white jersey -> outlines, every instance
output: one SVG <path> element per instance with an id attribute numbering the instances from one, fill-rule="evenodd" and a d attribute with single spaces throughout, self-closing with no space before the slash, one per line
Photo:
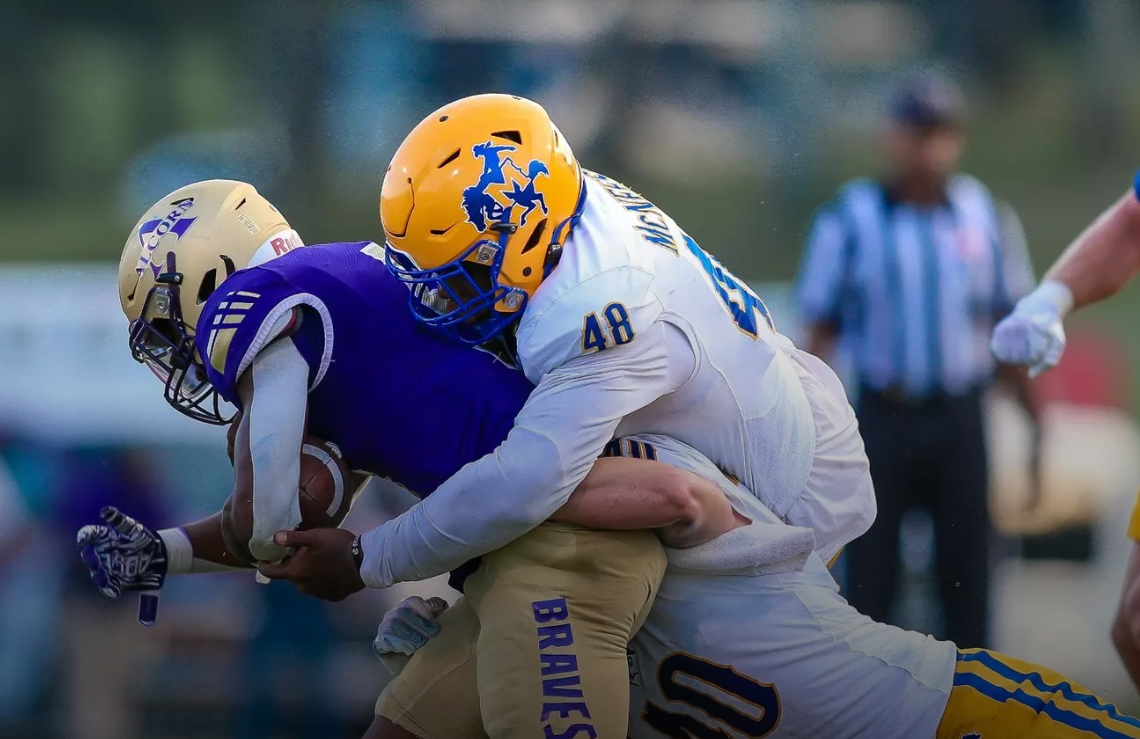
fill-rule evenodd
<path id="1" fill-rule="evenodd" d="M 622 345 L 635 343 L 652 328 L 665 327 L 666 392 L 624 417 L 617 429 L 619 435 L 648 432 L 666 435 L 690 444 L 738 479 L 783 520 L 815 529 L 821 553 L 827 558 L 868 529 L 875 516 L 874 495 L 855 418 L 839 380 L 822 361 L 798 350 L 775 329 L 763 303 L 657 208 L 616 181 L 588 172 L 585 211 L 571 235 L 559 265 L 540 287 L 523 316 L 517 336 L 520 362 L 529 379 L 537 384 L 548 372 L 580 357 L 610 352 L 617 361 Z M 644 356 L 630 352 L 629 362 L 648 362 Z"/>
<path id="2" fill-rule="evenodd" d="M 566 501 L 614 436 L 655 432 L 686 442 L 743 482 L 781 521 L 813 529 L 819 553 L 829 558 L 871 526 L 876 510 L 868 465 L 853 412 L 835 373 L 775 331 L 763 303 L 651 203 L 606 177 L 587 176 L 584 209 L 565 246 L 560 262 L 527 303 L 516 333 L 519 363 L 535 386 L 505 441 L 492 453 L 464 467 L 414 508 L 362 536 L 364 583 L 377 588 L 438 575 L 520 537 L 553 515 Z"/>
<path id="3" fill-rule="evenodd" d="M 669 566 L 649 617 L 630 646 L 631 710 L 628 734 L 634 739 L 658 739 L 662 736 L 757 736 L 804 739 L 874 737 L 878 739 L 934 739 L 952 688 L 956 661 L 956 645 L 873 621 L 846 604 L 821 558 L 811 550 L 811 531 L 785 525 L 694 450 L 666 437 L 637 436 L 655 451 L 659 460 L 717 482 L 739 512 L 754 522 L 704 545 L 686 550 L 668 550 Z"/>

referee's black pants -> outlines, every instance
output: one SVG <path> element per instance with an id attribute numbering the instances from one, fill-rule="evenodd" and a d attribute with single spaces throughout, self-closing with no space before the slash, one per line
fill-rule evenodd
<path id="1" fill-rule="evenodd" d="M 991 528 L 987 502 L 988 472 L 983 423 L 982 390 L 973 391 L 963 396 L 940 396 L 921 403 L 908 403 L 874 391 L 863 390 L 858 403 L 858 417 L 877 498 L 878 516 L 870 530 L 847 547 L 847 597 L 852 606 L 876 620 L 887 622 L 897 593 L 900 553 L 900 523 L 904 514 L 915 508 L 925 508 L 933 519 L 936 573 L 947 637 L 963 649 L 989 646 L 989 548 Z"/>

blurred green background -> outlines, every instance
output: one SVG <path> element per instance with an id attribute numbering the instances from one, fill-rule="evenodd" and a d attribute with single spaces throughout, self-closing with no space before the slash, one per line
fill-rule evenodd
<path id="1" fill-rule="evenodd" d="M 496 89 L 522 93 L 546 102 L 588 166 L 617 176 L 652 198 L 740 275 L 759 280 L 792 278 L 811 211 L 847 177 L 876 171 L 876 128 L 884 91 L 901 74 L 931 69 L 950 73 L 966 87 L 971 105 L 970 145 L 964 165 L 1021 213 L 1036 262 L 1043 266 L 1124 186 L 1140 157 L 1139 5 L 1125 0 L 980 0 L 961 2 L 795 2 L 791 0 L 639 0 L 352 2 L 231 2 L 212 0 L 168 5 L 125 0 L 109 6 L 77 2 L 8 2 L 0 34 L 0 260 L 114 260 L 132 220 L 149 202 L 186 181 L 211 175 L 251 179 L 278 204 L 308 241 L 378 238 L 376 202 L 381 174 L 402 133 L 432 109 L 459 95 Z M 1092 316 L 1122 325 L 1134 302 L 1126 298 Z"/>
<path id="2" fill-rule="evenodd" d="M 1019 211 L 1039 273 L 1092 218 L 1125 191 L 1140 160 L 1140 6 L 1135 0 L 411 0 L 205 0 L 177 3 L 8 0 L 0 14 L 0 384 L 32 340 L 20 328 L 71 291 L 105 294 L 105 310 L 115 313 L 113 269 L 132 223 L 153 201 L 186 182 L 220 176 L 251 181 L 283 211 L 307 242 L 380 239 L 377 203 L 382 173 L 403 135 L 434 108 L 464 94 L 508 90 L 546 104 L 585 165 L 618 178 L 656 202 L 731 270 L 755 283 L 793 280 L 812 213 L 848 178 L 878 171 L 878 138 L 886 93 L 903 75 L 934 70 L 954 77 L 968 93 L 969 141 L 964 167 Z M 129 739 L 134 736 L 351 736 L 363 728 L 383 674 L 366 648 L 384 606 L 401 594 L 386 594 L 335 610 L 227 578 L 171 586 L 159 627 L 144 633 L 133 624 L 131 604 L 107 605 L 95 597 L 69 547 L 74 523 L 119 485 L 82 483 L 141 454 L 151 472 L 135 481 L 157 508 L 153 522 L 164 525 L 212 510 L 229 491 L 221 437 L 179 426 L 149 377 L 129 375 L 152 418 L 124 399 L 87 412 L 97 420 L 80 424 L 78 397 L 104 392 L 84 371 L 92 345 L 129 363 L 115 315 L 97 335 L 66 332 L 50 339 L 65 371 L 19 394 L 55 403 L 60 418 L 30 431 L 0 402 L 0 453 L 11 468 L 22 503 L 0 502 L 0 513 L 47 542 L 13 556 L 0 545 L 0 738 Z M 1107 620 L 1117 588 L 1125 501 L 1103 514 L 1114 526 L 1093 565 L 999 572 L 1000 647 L 1048 661 L 1128 705 L 1137 703 L 1108 646 Z M 1077 316 L 1073 324 L 1107 332 L 1140 369 L 1140 289 Z M 339 713 L 337 728 L 312 732 L 303 721 L 270 726 L 275 707 L 323 690 L 337 695 L 304 715 L 317 723 Z M 160 438 L 108 441 L 96 424 L 123 409 L 152 423 L 138 434 L 177 429 Z M 96 665 L 140 661 L 140 673 L 105 677 Z M 1057 590 L 1097 611 L 1066 610 L 1043 594 Z M 396 508 L 366 505 L 355 525 L 376 521 Z M 117 685 L 120 693 L 94 698 L 83 682 Z M 1022 620 L 1053 613 L 1052 626 L 1021 629 Z M 1063 628 L 1071 651 L 1055 657 L 1056 627 Z M 1140 398 L 1140 373 L 1129 373 L 1134 398 Z M 52 272 L 77 261 L 92 270 Z M 33 278 L 50 290 L 20 291 Z M 12 644 L 26 646 L 23 668 Z M 101 640 L 110 652 L 84 650 Z"/>

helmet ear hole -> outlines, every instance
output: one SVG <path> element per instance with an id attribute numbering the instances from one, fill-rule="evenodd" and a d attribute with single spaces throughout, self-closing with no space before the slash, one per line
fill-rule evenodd
<path id="1" fill-rule="evenodd" d="M 207 271 L 204 275 L 198 289 L 196 301 L 199 305 L 205 302 L 217 287 L 217 270 L 215 268 Z"/>
<path id="2" fill-rule="evenodd" d="M 548 219 L 543 219 L 534 230 L 531 234 L 521 253 L 524 254 L 536 247 L 539 243 L 546 227 Z"/>
<path id="3" fill-rule="evenodd" d="M 232 259 L 228 256 L 223 254 L 218 256 L 225 266 L 226 273 L 219 281 L 217 268 L 212 268 L 205 273 L 199 286 L 196 300 L 199 305 L 205 302 L 217 288 L 221 282 L 230 277 L 236 271 L 236 266 Z"/>
<path id="4" fill-rule="evenodd" d="M 522 145 L 522 139 L 521 132 L 515 130 L 511 131 L 503 131 L 493 132 L 490 136 L 497 138 L 508 140 L 518 145 Z"/>
<path id="5" fill-rule="evenodd" d="M 452 162 L 460 156 L 461 150 L 457 149 L 446 158 L 438 165 L 437 169 L 441 169 Z"/>

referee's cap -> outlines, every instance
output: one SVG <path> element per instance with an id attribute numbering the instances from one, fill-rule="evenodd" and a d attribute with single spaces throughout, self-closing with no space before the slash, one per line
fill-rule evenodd
<path id="1" fill-rule="evenodd" d="M 961 125 L 965 116 L 965 105 L 963 97 L 958 87 L 948 80 L 940 76 L 928 75 L 906 80 L 895 89 L 891 98 L 889 110 L 889 118 L 896 123 L 917 128 L 951 127 Z"/>

